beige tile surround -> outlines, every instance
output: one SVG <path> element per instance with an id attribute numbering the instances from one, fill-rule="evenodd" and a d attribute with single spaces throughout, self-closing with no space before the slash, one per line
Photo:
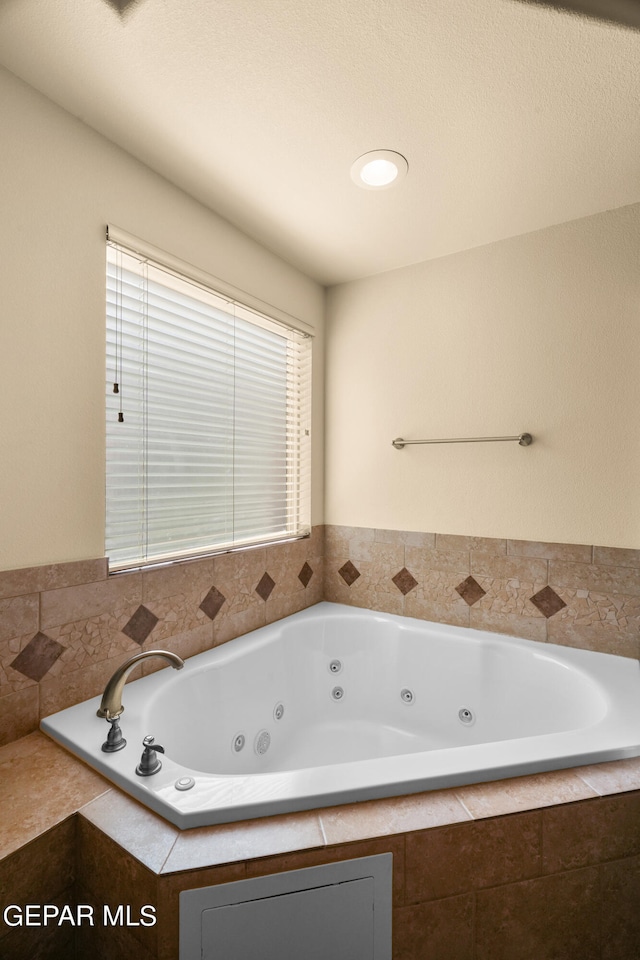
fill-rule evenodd
<path id="1" fill-rule="evenodd" d="M 585 545 L 563 544 L 327 525 L 325 529 L 325 599 L 402 615 L 631 657 L 640 658 L 640 551 Z M 532 596 L 549 586 L 564 605 L 548 617 L 530 601 Z M 455 589 L 471 576 L 485 593 L 470 604 Z M 405 568 L 417 584 L 404 595 L 392 578 Z M 350 561 L 361 575 L 349 586 L 339 572 Z"/>
<path id="2" fill-rule="evenodd" d="M 315 527 L 307 539 L 146 571 L 109 576 L 107 561 L 103 559 L 0 572 L 0 744 L 8 743 L 36 729 L 42 717 L 98 694 L 115 668 L 132 653 L 161 646 L 188 657 L 325 599 L 397 614 L 640 658 L 640 550 L 473 537 L 328 525 Z M 28 675 L 11 666 L 37 636 L 40 658 L 49 656 L 42 676 L 35 669 Z M 140 608 L 156 622 L 141 644 L 123 631 Z M 547 616 L 530 599 L 549 587 L 562 606 Z M 200 606 L 213 586 L 226 599 L 212 620 Z M 275 585 L 265 600 L 256 589 L 266 573 Z M 349 585 L 339 572 L 348 562 L 357 573 Z M 309 580 L 299 577 L 306 564 L 312 572 Z M 141 670 L 157 670 L 160 664 L 148 663 Z M 459 589 L 471 579 L 472 591 Z"/>
<path id="3" fill-rule="evenodd" d="M 108 578 L 104 560 L 0 574 L 0 729 L 8 744 L 0 749 L 0 886 L 19 902 L 156 904 L 159 918 L 155 928 L 47 932 L 38 942 L 39 957 L 70 956 L 109 960 L 135 954 L 141 960 L 177 960 L 177 898 L 179 890 L 380 852 L 394 853 L 394 960 L 636 960 L 640 953 L 640 759 L 182 832 L 133 801 L 34 729 L 40 716 L 98 693 L 115 666 L 141 646 L 121 631 L 141 604 L 158 619 L 142 649 L 161 645 L 187 656 L 324 599 L 637 657 L 640 551 L 469 538 L 357 528 L 317 528 L 309 541 L 145 573 Z M 10 665 L 38 632 L 65 648 L 39 682 L 16 672 Z M 0 955 L 18 959 L 34 954 L 30 931 L 0 931 Z M 529 599 L 548 585 L 565 605 L 547 617 Z M 212 621 L 198 607 L 213 584 L 228 600 Z M 254 591 L 266 571 L 277 585 L 265 601 Z M 349 560 L 359 574 L 349 587 L 338 572 Z M 470 576 L 480 586 L 465 598 L 455 589 Z M 315 571 L 306 588 L 297 576 L 306 561 Z"/>
<path id="4" fill-rule="evenodd" d="M 178 960 L 178 894 L 183 890 L 384 852 L 394 855 L 393 960 L 636 960 L 640 953 L 640 758 L 557 772 L 198 829 L 182 832 L 116 789 L 38 732 L 0 749 L 0 801 L 4 815 L 0 827 L 0 889 L 15 903 L 92 904 L 98 917 L 104 905 L 130 904 L 134 915 L 144 903 L 156 906 L 158 923 L 153 927 L 77 929 L 74 939 L 68 930 L 0 930 L 0 956 L 7 959 L 68 957 L 116 960 L 132 955 L 144 960 Z"/>
<path id="5" fill-rule="evenodd" d="M 106 559 L 0 572 L 0 744 L 10 742 L 36 729 L 42 717 L 99 694 L 116 667 L 134 653 L 159 647 L 173 651 L 186 658 L 318 602 L 323 596 L 323 527 L 316 527 L 309 538 L 146 571 L 109 576 Z M 10 666 L 38 635 L 61 652 L 41 678 L 27 675 Z M 141 644 L 123 632 L 141 606 L 158 620 L 146 639 Z M 200 606 L 213 586 L 226 598 L 213 620 Z M 265 600 L 255 590 L 266 572 L 275 584 Z M 299 575 L 307 563 L 313 572 L 305 586 Z M 160 668 L 156 662 L 145 664 L 134 676 Z"/>

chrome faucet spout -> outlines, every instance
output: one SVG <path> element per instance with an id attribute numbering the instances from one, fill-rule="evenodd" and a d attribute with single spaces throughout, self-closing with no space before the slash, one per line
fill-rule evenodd
<path id="1" fill-rule="evenodd" d="M 159 657 L 166 659 L 174 669 L 182 669 L 184 662 L 179 656 L 169 651 L 157 650 L 152 650 L 139 653 L 130 658 L 116 670 L 106 685 L 98 711 L 97 716 L 111 721 L 116 720 L 120 717 L 124 710 L 122 703 L 122 692 L 128 676 L 138 663 L 148 658 Z"/>

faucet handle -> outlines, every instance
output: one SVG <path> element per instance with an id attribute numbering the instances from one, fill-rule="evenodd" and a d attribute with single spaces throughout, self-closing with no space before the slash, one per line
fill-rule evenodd
<path id="1" fill-rule="evenodd" d="M 155 744 L 155 738 L 149 734 L 143 740 L 144 750 L 135 772 L 140 776 L 149 776 L 158 772 L 161 768 L 162 764 L 157 754 L 165 752 L 163 747 L 159 744 Z"/>

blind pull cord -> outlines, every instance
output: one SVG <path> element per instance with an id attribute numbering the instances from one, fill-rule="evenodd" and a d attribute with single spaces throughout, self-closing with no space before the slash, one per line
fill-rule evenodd
<path id="1" fill-rule="evenodd" d="M 122 395 L 120 391 L 120 382 L 122 378 L 123 353 L 122 332 L 122 260 L 121 251 L 117 250 L 116 259 L 116 345 L 115 370 L 115 379 L 113 385 L 113 393 L 119 395 L 119 401 L 118 422 L 124 422 L 124 416 L 122 402 Z"/>

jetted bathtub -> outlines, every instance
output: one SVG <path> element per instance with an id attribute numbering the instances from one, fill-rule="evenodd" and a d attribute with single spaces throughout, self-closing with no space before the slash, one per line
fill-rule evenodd
<path id="1" fill-rule="evenodd" d="M 182 670 L 164 669 L 124 686 L 121 727 L 128 746 L 111 755 L 100 750 L 110 726 L 96 715 L 99 697 L 44 718 L 41 729 L 112 781 L 177 826 L 185 828 L 503 778 L 640 754 L 640 666 L 636 660 L 411 619 L 324 602 L 187 660 Z M 135 773 L 147 734 L 165 748 L 160 771 L 142 778 Z"/>

